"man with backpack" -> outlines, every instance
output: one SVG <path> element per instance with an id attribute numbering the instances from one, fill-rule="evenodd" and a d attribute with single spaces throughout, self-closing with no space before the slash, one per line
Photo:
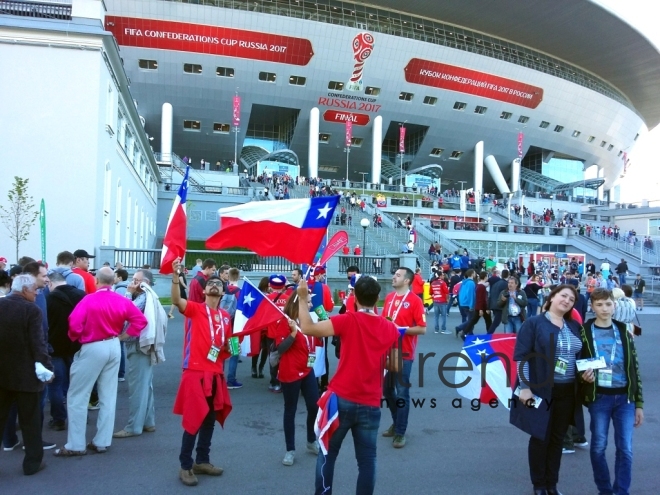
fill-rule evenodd
<path id="1" fill-rule="evenodd" d="M 60 274 L 64 277 L 66 284 L 74 287 L 80 290 L 85 290 L 85 282 L 82 276 L 76 273 L 72 270 L 72 266 L 75 260 L 74 256 L 71 252 L 63 251 L 58 254 L 56 260 L 56 267 L 52 269 L 52 271 Z"/>
<path id="2" fill-rule="evenodd" d="M 237 268 L 233 267 L 225 271 L 228 275 L 227 284 L 219 304 L 220 308 L 230 315 L 231 322 L 233 328 L 235 314 L 240 290 L 238 283 L 240 272 Z M 239 360 L 239 355 L 232 355 L 227 361 L 227 370 L 226 377 L 228 389 L 239 389 L 244 385 L 236 380 L 236 375 L 237 367 Z M 222 281 L 222 273 L 221 278 Z"/>
<path id="3" fill-rule="evenodd" d="M 215 260 L 209 258 L 204 261 L 202 265 L 202 268 L 191 281 L 189 285 L 188 301 L 204 303 L 205 299 L 204 291 L 206 283 L 209 277 L 215 273 L 217 265 Z"/>

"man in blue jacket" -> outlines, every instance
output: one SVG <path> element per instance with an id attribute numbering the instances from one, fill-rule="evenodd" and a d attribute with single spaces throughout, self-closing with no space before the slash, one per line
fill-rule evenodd
<path id="1" fill-rule="evenodd" d="M 465 278 L 462 282 L 459 290 L 458 297 L 459 309 L 462 319 L 462 323 L 471 320 L 474 312 L 476 301 L 476 285 L 474 281 L 475 271 L 469 268 L 465 273 Z M 459 327 L 455 328 L 457 338 L 460 331 Z"/>

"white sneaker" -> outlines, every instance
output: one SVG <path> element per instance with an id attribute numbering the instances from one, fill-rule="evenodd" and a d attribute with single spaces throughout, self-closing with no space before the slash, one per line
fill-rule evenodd
<path id="1" fill-rule="evenodd" d="M 319 445 L 317 441 L 313 441 L 315 442 L 308 442 L 307 445 L 307 451 L 315 455 L 318 455 L 319 451 Z"/>
<path id="2" fill-rule="evenodd" d="M 282 462 L 283 465 L 288 466 L 292 466 L 294 463 L 295 451 L 287 451 Z"/>

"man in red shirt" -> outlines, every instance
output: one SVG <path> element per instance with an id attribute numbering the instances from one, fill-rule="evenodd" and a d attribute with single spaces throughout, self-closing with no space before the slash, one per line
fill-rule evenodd
<path id="1" fill-rule="evenodd" d="M 190 281 L 189 286 L 188 301 L 201 303 L 205 302 L 205 283 L 209 278 L 209 277 L 215 273 L 217 265 L 214 259 L 207 259 L 202 263 L 202 268 L 192 280 Z"/>
<path id="2" fill-rule="evenodd" d="M 436 271 L 433 278 L 430 283 L 430 291 L 434 309 L 435 317 L 435 334 L 439 333 L 440 329 L 440 319 L 442 316 L 442 334 L 451 334 L 446 327 L 449 292 L 445 274 L 441 272 Z"/>
<path id="3" fill-rule="evenodd" d="M 267 296 L 282 312 L 290 295 L 293 291 L 293 288 L 287 286 L 287 280 L 285 275 L 279 274 L 272 274 L 269 278 L 269 293 Z M 277 378 L 278 372 L 278 366 L 274 367 L 270 366 L 270 378 L 269 390 L 274 393 L 281 393 L 281 384 Z M 266 334 L 268 348 L 270 349 L 274 343 L 276 336 L 277 330 L 280 320 L 267 327 Z"/>
<path id="4" fill-rule="evenodd" d="M 173 279 L 171 289 L 172 302 L 190 322 L 190 329 L 185 338 L 184 347 L 183 374 L 175 402 L 173 412 L 182 416 L 182 423 L 184 430 L 179 458 L 181 466 L 179 476 L 182 483 L 188 486 L 194 486 L 198 484 L 197 474 L 219 476 L 223 473 L 222 469 L 211 464 L 209 459 L 211 441 L 216 420 L 222 425 L 232 409 L 231 402 L 224 374 L 224 360 L 231 356 L 229 343 L 232 333 L 232 327 L 229 314 L 218 306 L 223 293 L 221 279 L 216 275 L 209 276 L 204 287 L 205 302 L 201 303 L 185 300 L 180 297 L 178 274 L 181 267 L 179 258 L 173 262 Z M 192 453 L 197 442 L 195 463 L 193 462 Z"/>
<path id="5" fill-rule="evenodd" d="M 353 251 L 353 254 L 356 256 L 360 256 L 362 253 L 362 251 L 359 245 L 357 243 Z"/>
<path id="6" fill-rule="evenodd" d="M 377 430 L 380 422 L 380 404 L 385 356 L 397 341 L 399 333 L 393 324 L 375 315 L 373 311 L 380 292 L 380 285 L 372 277 L 362 277 L 355 283 L 355 292 L 357 311 L 334 316 L 327 320 L 313 323 L 307 308 L 308 287 L 304 280 L 298 285 L 299 322 L 303 334 L 318 337 L 339 336 L 342 342 L 342 355 L 336 372 L 319 402 L 319 406 L 336 405 L 338 416 L 336 430 L 318 431 L 320 447 L 316 469 L 316 494 L 331 495 L 335 462 L 343 441 L 348 431 L 352 432 L 359 472 L 357 482 L 356 493 L 367 495 L 374 493 L 375 483 Z"/>
<path id="7" fill-rule="evenodd" d="M 426 318 L 425 309 L 421 299 L 411 292 L 411 287 L 414 277 L 413 271 L 408 268 L 400 268 L 395 273 L 392 280 L 393 291 L 386 296 L 383 307 L 383 314 L 388 320 L 393 321 L 398 328 L 404 328 L 405 332 L 400 343 L 400 352 L 403 359 L 401 369 L 397 372 L 388 372 L 385 380 L 383 394 L 392 416 L 393 424 L 382 434 L 386 437 L 393 437 L 393 447 L 398 448 L 404 447 L 406 442 L 405 435 L 407 427 L 410 404 L 410 375 L 414 359 L 418 336 L 426 333 Z M 401 398 L 405 406 L 399 408 Z"/>
<path id="8" fill-rule="evenodd" d="M 89 273 L 89 259 L 95 258 L 95 256 L 89 255 L 83 248 L 78 250 L 74 251 L 74 267 L 72 268 L 72 272 L 78 274 L 83 278 L 85 286 L 85 291 L 88 295 L 96 292 L 96 280 L 94 276 Z"/>
<path id="9" fill-rule="evenodd" d="M 350 249 L 348 245 L 344 245 L 344 247 L 342 249 L 342 254 L 345 255 L 349 255 L 350 253 Z"/>
<path id="10" fill-rule="evenodd" d="M 421 268 L 416 268 L 415 273 L 413 279 L 411 290 L 416 295 L 423 301 L 424 281 L 421 275 Z"/>

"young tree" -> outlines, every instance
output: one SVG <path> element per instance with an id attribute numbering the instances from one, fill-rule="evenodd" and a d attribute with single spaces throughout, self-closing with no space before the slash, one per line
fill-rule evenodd
<path id="1" fill-rule="evenodd" d="M 31 227 L 33 226 L 39 214 L 35 207 L 33 197 L 29 195 L 27 190 L 29 179 L 24 179 L 15 175 L 12 187 L 8 192 L 7 197 L 9 203 L 7 207 L 0 205 L 0 218 L 7 229 L 9 233 L 9 237 L 15 241 L 16 251 L 16 260 L 19 260 L 19 249 L 20 243 L 28 239 Z"/>

